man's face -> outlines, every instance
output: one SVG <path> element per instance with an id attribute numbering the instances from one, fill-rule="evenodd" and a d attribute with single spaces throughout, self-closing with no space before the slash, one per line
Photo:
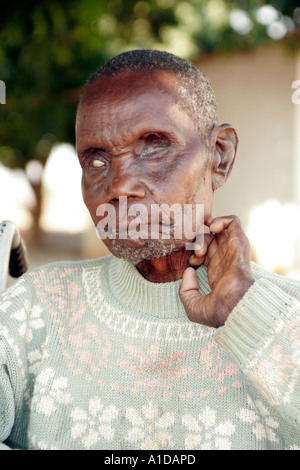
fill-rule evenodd
<path id="1" fill-rule="evenodd" d="M 120 202 L 126 200 L 128 211 L 135 204 L 143 204 L 150 217 L 152 206 L 166 204 L 170 207 L 174 204 L 183 208 L 184 204 L 204 204 L 204 216 L 211 215 L 213 194 L 211 178 L 211 162 L 204 142 L 192 119 L 180 106 L 177 99 L 176 87 L 178 83 L 172 74 L 167 72 L 145 73 L 124 72 L 115 77 L 99 79 L 92 83 L 86 91 L 78 109 L 76 125 L 76 144 L 79 160 L 82 167 L 82 190 L 85 203 L 95 224 L 99 223 L 104 214 L 99 217 L 99 206 L 106 204 L 114 207 L 117 217 L 117 239 L 105 238 L 104 243 L 115 256 L 124 258 L 136 264 L 145 259 L 159 258 L 184 248 L 187 241 L 184 236 L 180 239 L 175 239 L 171 219 L 171 236 L 167 239 L 162 239 L 163 221 L 152 227 L 153 233 L 160 233 L 161 236 L 131 239 L 118 236 L 127 229 L 133 215 L 127 217 L 126 227 L 124 227 L 124 212 L 119 222 Z M 150 219 L 144 213 L 143 227 L 148 226 L 150 235 Z"/>

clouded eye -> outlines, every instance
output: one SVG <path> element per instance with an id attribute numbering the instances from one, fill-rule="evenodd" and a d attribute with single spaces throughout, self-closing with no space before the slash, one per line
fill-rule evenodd
<path id="1" fill-rule="evenodd" d="M 102 161 L 98 159 L 93 158 L 91 162 L 91 166 L 94 168 L 101 168 L 105 166 L 105 162 Z"/>
<path id="2" fill-rule="evenodd" d="M 167 138 L 159 133 L 150 133 L 142 136 L 138 141 L 136 148 L 136 155 L 141 157 L 145 156 L 149 156 L 159 154 L 167 149 L 169 145 L 169 142 Z"/>

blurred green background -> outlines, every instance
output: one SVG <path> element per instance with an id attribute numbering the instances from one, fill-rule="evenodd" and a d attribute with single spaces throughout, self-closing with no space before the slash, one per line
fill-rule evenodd
<path id="1" fill-rule="evenodd" d="M 65 0 L 61 2 L 50 0 L 42 2 L 25 0 L 22 4 L 12 1 L 8 2 L 1 8 L 0 27 L 0 79 L 6 83 L 6 106 L 1 106 L 0 121 L 0 161 L 11 167 L 23 167 L 27 161 L 35 158 L 45 161 L 51 147 L 55 141 L 74 142 L 74 117 L 76 105 L 82 87 L 88 78 L 105 60 L 127 49 L 140 48 L 158 48 L 168 50 L 191 60 L 197 60 L 201 56 L 215 53 L 228 54 L 233 51 L 249 49 L 269 41 L 282 39 L 292 51 L 299 45 L 300 13 L 299 2 L 291 0 L 277 0 L 270 5 L 278 12 L 272 23 L 277 23 L 277 37 L 275 25 L 273 36 L 266 15 L 259 18 L 261 7 L 270 3 L 256 0 L 249 1 L 201 0 L 125 0 Z"/>

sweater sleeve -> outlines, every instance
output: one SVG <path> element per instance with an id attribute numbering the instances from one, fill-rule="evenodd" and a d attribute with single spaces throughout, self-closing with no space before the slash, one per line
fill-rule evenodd
<path id="1" fill-rule="evenodd" d="M 26 332 L 28 321 L 30 317 L 32 290 L 30 275 L 25 275 L 13 286 L 0 295 L 0 450 L 10 450 L 10 447 L 15 447 L 10 440 L 10 435 L 15 425 L 20 432 L 20 438 L 19 442 L 22 442 L 22 436 L 26 420 L 25 415 L 24 396 L 26 395 L 27 379 L 27 357 Z"/>
<path id="2" fill-rule="evenodd" d="M 298 282 L 293 281 L 270 274 L 263 276 L 263 271 L 259 270 L 256 280 L 228 317 L 224 327 L 218 330 L 215 337 L 218 344 L 223 347 L 234 357 L 241 369 L 271 406 L 276 408 L 283 418 L 291 425 L 300 430 L 300 304 L 299 300 L 300 286 Z"/>
<path id="3" fill-rule="evenodd" d="M 9 436 L 14 423 L 14 414 L 15 409 L 14 404 L 14 398 L 12 388 L 9 377 L 6 371 L 6 366 L 3 364 L 1 364 L 0 369 L 0 450 L 9 450 L 9 447 L 4 444 L 4 442 Z"/>

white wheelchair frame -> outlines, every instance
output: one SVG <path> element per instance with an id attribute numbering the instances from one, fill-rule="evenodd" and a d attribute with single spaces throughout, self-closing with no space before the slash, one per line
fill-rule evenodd
<path id="1" fill-rule="evenodd" d="M 18 228 L 13 222 L 9 220 L 0 222 L 0 294 L 7 288 L 8 280 L 8 275 L 17 278 L 24 274 L 28 268 L 28 261 L 26 247 Z"/>

